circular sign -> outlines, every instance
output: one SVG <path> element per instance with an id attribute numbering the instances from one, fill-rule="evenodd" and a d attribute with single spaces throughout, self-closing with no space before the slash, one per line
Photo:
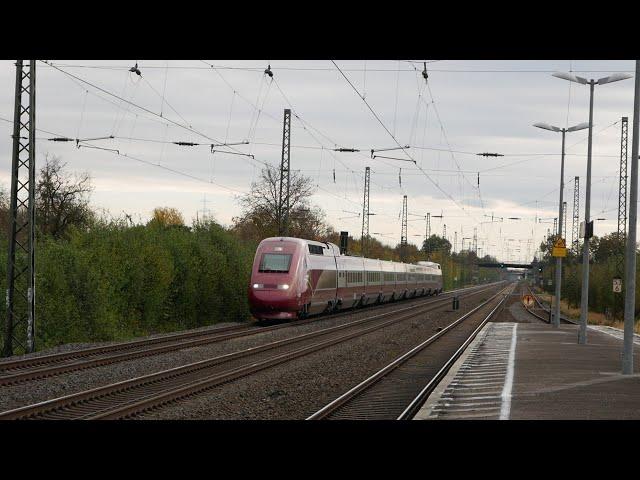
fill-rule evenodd
<path id="1" fill-rule="evenodd" d="M 523 303 L 525 306 L 526 307 L 532 307 L 534 304 L 534 299 L 532 295 L 524 295 L 522 299 Z"/>

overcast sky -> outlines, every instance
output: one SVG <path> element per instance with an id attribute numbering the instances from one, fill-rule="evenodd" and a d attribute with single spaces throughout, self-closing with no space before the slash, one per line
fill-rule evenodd
<path id="1" fill-rule="evenodd" d="M 191 61 L 137 60 L 142 77 L 128 71 L 137 61 L 54 61 L 59 70 L 37 62 L 37 161 L 41 164 L 44 154 L 59 155 L 72 171 L 88 171 L 93 179 L 92 203 L 118 217 L 123 211 L 145 222 L 156 205 L 181 209 L 188 223 L 207 208 L 214 219 L 228 226 L 239 212 L 236 196 L 246 192 L 264 164 L 279 165 L 281 153 L 283 108 L 293 109 L 291 168 L 310 176 L 318 187 L 312 201 L 322 207 L 334 228 L 360 237 L 364 169 L 371 166 L 370 233 L 383 242 L 394 246 L 400 240 L 402 196 L 408 195 L 409 242 L 419 244 L 424 237 L 426 212 L 445 217 L 432 219 L 432 233 L 442 234 L 444 223 L 451 243 L 457 231 L 457 249 L 478 229 L 478 247 L 502 260 L 529 261 L 558 213 L 561 134 L 531 127 L 533 123 L 544 122 L 564 127 L 588 121 L 589 88 L 550 76 L 553 71 L 571 71 L 588 78 L 599 78 L 618 71 L 633 73 L 634 61 L 428 61 L 428 87 L 422 76 L 422 63 L 403 61 L 336 61 L 353 88 L 331 61 L 271 61 L 273 81 L 263 73 L 269 61 Z M 606 218 L 595 222 L 596 236 L 616 230 L 621 116 L 633 118 L 633 80 L 627 80 L 595 88 L 593 153 L 592 218 Z M 587 130 L 567 134 L 565 192 L 570 223 L 572 215 L 574 176 L 580 176 L 580 217 L 584 216 Z M 13 115 L 15 61 L 0 61 L 0 118 L 11 121 Z M 363 97 L 398 142 L 412 147 L 406 151 L 423 171 L 409 161 L 370 158 L 370 150 L 398 146 L 359 95 Z M 9 187 L 12 123 L 0 120 L 0 182 Z M 85 144 L 116 150 L 120 153 L 48 141 L 52 134 L 83 139 L 114 135 L 114 139 L 89 141 Z M 209 145 L 215 142 L 249 142 L 232 148 L 254 155 L 255 159 L 211 151 Z M 408 159 L 401 149 L 379 155 Z M 358 148 L 360 153 L 332 152 L 337 147 Z M 189 148 L 168 143 L 176 141 L 203 143 Z M 479 152 L 498 152 L 505 157 L 478 157 Z M 135 106 L 120 101 L 105 91 L 133 102 Z M 505 217 L 522 217 L 521 221 L 509 221 Z M 571 222 L 566 235 L 571 242 Z"/>

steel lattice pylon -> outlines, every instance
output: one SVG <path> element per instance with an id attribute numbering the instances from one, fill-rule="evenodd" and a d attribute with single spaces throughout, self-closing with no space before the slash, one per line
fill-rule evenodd
<path id="1" fill-rule="evenodd" d="M 10 212 L 11 234 L 8 247 L 7 292 L 7 311 L 3 355 L 8 356 L 14 354 L 15 347 L 24 352 L 32 352 L 35 348 L 35 149 L 36 75 L 35 60 L 30 60 L 27 66 L 19 59 L 16 63 L 16 76 L 11 186 Z"/>
<path id="2" fill-rule="evenodd" d="M 426 233 L 427 239 L 430 238 L 431 234 L 430 215 L 429 211 L 426 216 Z"/>
<path id="3" fill-rule="evenodd" d="M 428 260 L 430 257 L 430 244 L 429 240 L 431 235 L 430 215 L 429 211 L 426 216 L 425 237 L 425 243 L 424 247 L 427 258 Z"/>
<path id="4" fill-rule="evenodd" d="M 278 202 L 278 222 L 279 220 L 278 231 L 279 235 L 287 236 L 289 231 L 290 186 L 290 148 L 291 126 L 291 109 L 284 109 L 282 153 L 280 172 L 279 201 Z"/>
<path id="5" fill-rule="evenodd" d="M 476 255 L 477 257 L 477 228 L 474 228 L 473 241 L 473 246 L 472 244 L 473 251 Z"/>
<path id="6" fill-rule="evenodd" d="M 572 249 L 575 255 L 579 255 L 580 250 L 579 233 L 579 178 L 577 175 L 574 179 L 574 192 L 573 211 L 572 234 Z"/>
<path id="7" fill-rule="evenodd" d="M 361 240 L 361 255 L 366 257 L 366 252 L 368 244 L 369 232 L 369 221 L 370 213 L 369 208 L 370 186 L 370 167 L 367 166 L 365 169 L 365 178 L 364 189 L 363 210 L 362 229 Z"/>
<path id="8" fill-rule="evenodd" d="M 406 261 L 407 237 L 407 195 L 404 195 L 403 198 L 402 221 L 400 249 L 401 261 Z"/>
<path id="9" fill-rule="evenodd" d="M 626 236 L 627 210 L 627 182 L 628 178 L 627 169 L 627 165 L 628 121 L 628 117 L 622 117 L 621 122 L 621 149 L 620 162 L 619 185 L 618 219 L 617 228 L 617 237 L 620 242 L 620 248 L 615 253 L 615 276 L 621 279 L 624 277 L 624 272 Z M 614 294 L 614 301 L 613 314 L 615 318 L 623 309 L 624 296 L 622 293 Z"/>

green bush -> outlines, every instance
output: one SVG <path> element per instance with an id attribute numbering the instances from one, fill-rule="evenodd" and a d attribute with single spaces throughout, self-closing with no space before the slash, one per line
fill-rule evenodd
<path id="1" fill-rule="evenodd" d="M 225 321 L 245 321 L 250 318 L 246 295 L 255 245 L 243 245 L 230 233 L 216 223 L 200 224 L 190 228 L 182 226 L 162 226 L 156 224 L 129 226 L 119 222 L 100 222 L 87 231 L 72 230 L 68 239 L 37 238 L 36 276 L 37 348 L 41 349 L 65 343 L 119 340 L 147 334 L 199 327 Z M 6 262 L 0 262 L 0 285 L 6 290 Z M 7 238 L 0 238 L 0 247 L 6 252 Z M 2 295 L 2 309 L 7 309 Z"/>

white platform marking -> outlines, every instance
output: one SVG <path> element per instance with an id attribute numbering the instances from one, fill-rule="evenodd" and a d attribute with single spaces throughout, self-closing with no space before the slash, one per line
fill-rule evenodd
<path id="1" fill-rule="evenodd" d="M 508 368 L 502 395 L 502 404 L 500 416 L 500 420 L 508 420 L 510 416 L 511 397 L 513 382 L 515 358 L 515 354 L 517 338 L 517 330 L 518 322 L 513 325 L 510 351 L 509 352 Z"/>
<path id="2" fill-rule="evenodd" d="M 509 413 L 514 377 L 514 365 L 517 323 L 494 323 L 490 322 L 472 343 L 461 361 L 450 373 L 445 383 L 431 403 L 426 406 L 421 418 L 426 419 L 451 419 L 474 418 L 497 419 L 509 418 Z"/>

